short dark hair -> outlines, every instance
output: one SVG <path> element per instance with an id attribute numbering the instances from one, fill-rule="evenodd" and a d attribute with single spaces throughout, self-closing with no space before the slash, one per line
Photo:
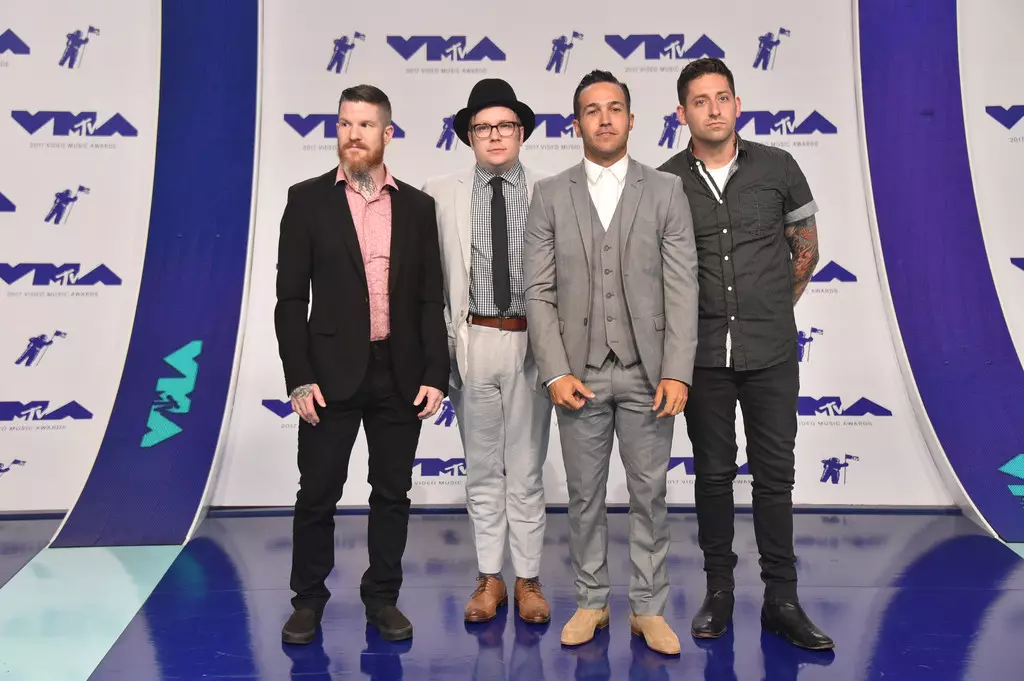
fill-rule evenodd
<path id="1" fill-rule="evenodd" d="M 735 97 L 735 86 L 733 74 L 721 59 L 710 57 L 704 57 L 691 62 L 681 72 L 677 81 L 677 92 L 680 105 L 685 107 L 689 84 L 694 80 L 704 75 L 715 74 L 725 76 L 728 82 L 730 90 Z"/>
<path id="2" fill-rule="evenodd" d="M 343 89 L 339 101 L 339 109 L 344 102 L 363 102 L 376 105 L 381 109 L 385 125 L 390 124 L 392 119 L 392 112 L 390 100 L 387 95 L 380 89 L 372 85 L 363 84 Z"/>
<path id="3" fill-rule="evenodd" d="M 593 70 L 582 78 L 574 93 L 573 104 L 573 108 L 574 116 L 578 119 L 580 115 L 580 97 L 583 90 L 591 85 L 601 82 L 605 82 L 618 85 L 624 92 L 627 114 L 630 110 L 631 99 L 628 87 L 625 83 L 620 81 L 611 72 L 600 70 Z"/>

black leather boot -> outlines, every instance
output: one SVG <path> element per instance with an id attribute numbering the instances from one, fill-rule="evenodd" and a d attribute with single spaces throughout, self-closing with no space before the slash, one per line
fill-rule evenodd
<path id="1" fill-rule="evenodd" d="M 702 605 L 692 620 L 691 635 L 697 638 L 719 638 L 727 631 L 727 625 L 731 622 L 734 606 L 734 594 L 730 591 L 708 591 Z"/>
<path id="2" fill-rule="evenodd" d="M 794 645 L 810 650 L 829 650 L 835 647 L 833 640 L 820 630 L 809 618 L 796 600 L 782 599 L 769 599 L 764 602 L 761 613 L 761 621 L 763 629 L 785 639 Z"/>
<path id="3" fill-rule="evenodd" d="M 386 605 L 367 611 L 367 621 L 380 631 L 381 638 L 391 641 L 399 641 L 412 638 L 413 631 L 411 623 L 395 605 Z"/>

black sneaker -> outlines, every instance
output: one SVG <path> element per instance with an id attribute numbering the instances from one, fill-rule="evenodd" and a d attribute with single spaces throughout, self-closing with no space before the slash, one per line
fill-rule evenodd
<path id="1" fill-rule="evenodd" d="M 382 638 L 389 641 L 399 641 L 412 638 L 412 626 L 410 622 L 395 605 L 386 605 L 367 611 L 367 622 L 378 629 Z"/>
<path id="2" fill-rule="evenodd" d="M 316 637 L 316 630 L 320 623 L 321 615 L 313 610 L 306 608 L 296 608 L 282 629 L 282 641 L 291 644 L 308 644 Z"/>

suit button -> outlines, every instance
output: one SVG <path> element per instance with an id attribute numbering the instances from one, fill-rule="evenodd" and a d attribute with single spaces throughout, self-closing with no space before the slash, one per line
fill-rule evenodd
<path id="1" fill-rule="evenodd" d="M 610 269 L 605 269 L 604 272 L 607 276 L 608 275 L 612 273 L 612 270 Z"/>
<path id="2" fill-rule="evenodd" d="M 584 326 L 587 326 L 588 324 L 588 320 L 586 317 L 584 320 Z"/>
<path id="3" fill-rule="evenodd" d="M 609 298 L 613 297 L 613 294 L 609 293 L 606 293 L 606 298 L 611 299 Z"/>
<path id="4" fill-rule="evenodd" d="M 610 250 L 610 246 L 606 245 L 603 249 L 604 251 L 608 251 Z"/>

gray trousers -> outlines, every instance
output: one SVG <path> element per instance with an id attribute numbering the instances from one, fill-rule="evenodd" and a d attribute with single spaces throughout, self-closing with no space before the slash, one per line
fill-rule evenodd
<path id="1" fill-rule="evenodd" d="M 547 395 L 536 392 L 536 369 L 526 333 L 470 325 L 466 376 L 462 390 L 449 389 L 449 398 L 455 410 L 466 459 L 466 491 L 468 512 L 473 525 L 479 572 L 492 574 L 502 572 L 507 537 L 516 577 L 538 577 L 546 523 L 546 512 L 542 474 L 550 435 L 552 403 Z"/>
<path id="2" fill-rule="evenodd" d="M 613 437 L 617 435 L 629 496 L 630 558 L 632 569 L 628 595 L 633 611 L 639 615 L 662 615 L 668 598 L 667 556 L 670 544 L 666 499 L 668 469 L 674 426 L 674 418 L 657 419 L 652 407 L 654 391 L 641 365 L 625 368 L 616 359 L 607 359 L 600 369 L 587 368 L 581 379 L 596 396 L 577 412 L 561 408 L 556 409 L 569 496 L 570 553 L 574 572 L 578 607 L 597 610 L 607 605 L 610 591 L 607 563 L 608 536 L 605 498 Z"/>

